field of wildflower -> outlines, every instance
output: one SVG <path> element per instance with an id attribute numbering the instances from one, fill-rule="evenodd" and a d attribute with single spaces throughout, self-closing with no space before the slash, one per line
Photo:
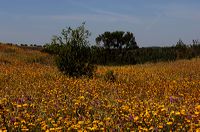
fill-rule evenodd
<path id="1" fill-rule="evenodd" d="M 173 62 L 162 62 L 155 64 L 150 64 L 123 66 L 98 66 L 95 77 L 91 79 L 85 77 L 79 78 L 70 78 L 61 74 L 53 63 L 53 59 L 50 55 L 36 51 L 21 48 L 13 46 L 0 45 L 0 131 L 76 131 L 80 132 L 87 131 L 106 131 L 110 132 L 133 131 L 200 131 L 200 59 L 184 60 Z M 106 81 L 103 77 L 108 70 L 113 70 L 116 78 L 114 82 L 110 81 Z"/>

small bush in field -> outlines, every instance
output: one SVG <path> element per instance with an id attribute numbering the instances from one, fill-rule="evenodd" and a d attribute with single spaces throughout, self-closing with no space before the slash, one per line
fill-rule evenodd
<path id="1" fill-rule="evenodd" d="M 67 46 L 63 46 L 60 51 L 59 54 L 56 59 L 56 63 L 60 71 L 61 71 L 66 75 L 73 76 L 77 77 L 85 75 L 90 77 L 93 76 L 94 66 L 88 60 L 89 55 L 90 57 L 90 49 L 89 47 L 81 46 L 69 45 L 65 45 Z"/>
<path id="2" fill-rule="evenodd" d="M 87 39 L 90 35 L 89 31 L 85 29 L 84 24 L 83 22 L 83 24 L 75 29 L 71 29 L 70 27 L 67 29 L 63 29 L 62 33 L 62 36 L 54 36 L 54 37 L 51 44 L 48 48 L 56 51 L 50 51 L 57 54 L 56 61 L 56 63 L 60 71 L 67 75 L 74 77 L 84 76 L 85 75 L 90 77 L 93 75 L 94 67 L 95 66 L 90 63 L 91 54 L 91 50 L 89 46 L 89 41 L 88 43 Z M 52 49 L 51 47 L 52 45 Z"/>
<path id="3" fill-rule="evenodd" d="M 113 70 L 110 70 L 106 71 L 106 72 L 104 76 L 104 80 L 106 81 L 115 82 L 116 80 L 116 75 L 115 75 Z"/>

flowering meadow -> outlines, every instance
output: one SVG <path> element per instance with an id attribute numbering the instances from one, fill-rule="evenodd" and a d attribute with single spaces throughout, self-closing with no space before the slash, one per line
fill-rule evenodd
<path id="1" fill-rule="evenodd" d="M 94 78 L 89 78 L 85 77 L 79 78 L 70 78 L 60 73 L 54 64 L 53 59 L 50 55 L 34 50 L 23 49 L 15 46 L 0 45 L 0 131 L 30 131 L 34 132 L 39 131 L 71 131 L 75 132 L 94 131 L 117 132 L 128 131 L 200 131 L 200 59 L 183 60 L 172 62 L 162 62 L 154 64 L 150 64 L 123 66 L 98 66 Z M 113 70 L 116 78 L 114 82 L 110 81 L 106 81 L 103 77 L 108 70 Z"/>

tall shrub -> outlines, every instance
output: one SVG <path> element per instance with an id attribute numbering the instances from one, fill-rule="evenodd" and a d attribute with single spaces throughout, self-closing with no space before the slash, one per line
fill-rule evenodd
<path id="1" fill-rule="evenodd" d="M 57 55 L 56 59 L 56 63 L 60 71 L 67 75 L 72 76 L 78 77 L 83 75 L 90 76 L 90 77 L 93 75 L 94 67 L 95 66 L 90 63 L 91 53 L 91 51 L 89 45 L 89 41 L 87 40 L 90 35 L 90 33 L 89 31 L 85 29 L 85 23 L 82 23 L 82 25 L 74 29 L 73 29 L 70 27 L 66 29 L 63 29 L 61 33 L 61 36 L 54 36 L 54 37 L 50 46 L 52 45 L 53 46 L 57 45 L 55 50 L 56 50 Z"/>

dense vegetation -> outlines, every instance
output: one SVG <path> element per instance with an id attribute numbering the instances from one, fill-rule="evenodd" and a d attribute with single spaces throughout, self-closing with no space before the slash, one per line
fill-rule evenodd
<path id="1" fill-rule="evenodd" d="M 89 30 L 85 29 L 84 24 L 76 29 L 70 29 L 71 30 L 77 31 L 81 34 L 85 33 L 83 32 L 81 33 L 80 27 L 84 28 L 87 32 L 83 38 L 81 38 L 81 35 L 75 36 L 73 42 L 68 38 L 67 43 L 65 38 L 69 29 L 65 29 L 61 32 L 61 36 L 53 36 L 51 43 L 43 45 L 44 46 L 33 44 L 29 45 L 25 44 L 16 45 L 16 44 L 9 43 L 6 45 L 15 45 L 20 47 L 26 49 L 38 50 L 49 53 L 54 55 L 58 55 L 62 53 L 68 53 L 67 50 L 66 45 L 79 49 L 81 48 L 86 50 L 82 52 L 80 49 L 79 51 L 73 50 L 74 54 L 80 54 L 75 58 L 78 60 L 83 60 L 83 63 L 86 64 L 88 63 L 91 67 L 93 69 L 91 64 L 104 65 L 123 65 L 142 64 L 150 62 L 151 63 L 159 62 L 163 61 L 163 62 L 167 61 L 168 62 L 183 59 L 187 59 L 198 58 L 200 55 L 200 42 L 197 40 L 192 40 L 192 44 L 186 44 L 180 39 L 174 46 L 160 47 L 139 47 L 134 36 L 131 32 L 118 31 L 112 32 L 105 32 L 96 38 L 96 45 L 91 45 L 87 39 L 90 35 Z M 81 39 L 86 43 L 81 46 Z M 73 63 L 77 63 L 78 61 L 73 61 Z M 79 42 L 74 41 L 79 39 Z M 62 54 L 63 58 L 66 55 Z M 62 33 L 66 30 L 65 34 Z M 75 47 L 76 44 L 79 47 Z M 68 34 L 70 37 L 70 32 Z M 69 55 L 72 53 L 68 54 Z"/>
<path id="2" fill-rule="evenodd" d="M 173 61 L 183 59 L 187 59 L 198 58 L 200 55 L 200 42 L 197 40 L 193 40 L 191 44 L 186 44 L 179 40 L 176 45 L 172 46 L 164 47 L 144 47 L 133 49 L 127 49 L 123 48 L 120 52 L 118 49 L 110 49 L 109 51 L 104 47 L 96 45 L 94 45 L 90 47 L 88 47 L 91 53 L 91 60 L 90 60 L 93 64 L 106 65 L 120 65 L 139 64 L 143 64 L 148 62 L 152 62 L 169 61 Z M 39 50 L 52 54 L 54 54 L 58 53 L 58 46 L 56 45 L 51 45 L 47 44 L 43 46 L 44 47 L 35 45 L 27 46 L 26 44 L 22 44 L 20 47 L 27 49 Z M 13 44 L 8 44 L 11 45 L 15 45 Z"/>
<path id="3" fill-rule="evenodd" d="M 126 66 L 98 66 L 94 78 L 71 78 L 60 73 L 53 61 L 53 57 L 48 54 L 26 48 L 22 48 L 14 46 L 0 45 L 0 131 L 65 131 L 199 131 L 200 127 L 200 100 L 199 96 L 200 90 L 200 59 L 183 60 L 172 62 L 162 62 L 155 64 L 150 64 Z"/>
<path id="4" fill-rule="evenodd" d="M 85 75 L 91 77 L 92 77 L 95 66 L 91 64 L 90 59 L 92 55 L 91 52 L 89 45 L 89 43 L 87 40 L 90 34 L 88 30 L 85 29 L 84 22 L 83 24 L 75 29 L 70 28 L 62 30 L 61 36 L 54 36 L 50 45 L 48 46 L 49 50 L 57 54 L 56 59 L 56 63 L 60 71 L 67 75 L 75 77 L 77 77 Z"/>
<path id="5" fill-rule="evenodd" d="M 200 56 L 200 43 L 198 40 L 194 40 L 193 39 L 192 44 L 186 44 L 180 39 L 175 46 L 161 47 L 153 47 L 139 48 L 139 47 L 133 34 L 134 33 L 121 31 L 109 32 L 107 31 L 100 35 L 96 38 L 96 45 L 88 46 L 84 46 L 87 50 L 88 53 L 90 53 L 89 58 L 88 55 L 84 53 L 79 53 L 86 57 L 88 61 L 94 64 L 103 65 L 122 65 L 139 64 L 143 64 L 147 62 L 173 61 L 181 59 L 189 59 Z M 51 44 L 46 44 L 44 47 L 43 51 L 52 54 L 56 54 L 57 56 L 60 52 L 60 48 L 61 44 L 59 39 L 57 43 L 54 39 Z M 89 35 L 85 38 L 86 40 L 89 36 Z M 79 43 L 81 42 L 77 42 L 75 43 Z"/>
<path id="6" fill-rule="evenodd" d="M 131 49 L 127 48 L 117 49 L 114 48 L 108 49 L 104 47 L 93 46 L 91 48 L 93 55 L 93 61 L 95 64 L 106 65 L 121 65 L 138 64 L 142 64 L 148 62 L 152 62 L 169 61 L 173 61 L 181 59 L 189 59 L 200 56 L 200 44 L 198 41 L 194 41 L 197 42 L 189 45 L 184 44 L 180 39 L 175 46 L 167 47 L 155 47 L 137 48 Z"/>

